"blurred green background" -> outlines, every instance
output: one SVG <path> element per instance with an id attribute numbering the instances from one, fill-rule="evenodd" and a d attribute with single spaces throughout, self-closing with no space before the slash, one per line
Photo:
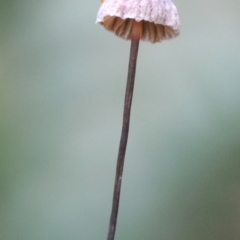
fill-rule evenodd
<path id="1" fill-rule="evenodd" d="M 101 1 L 53 1 L 7 0 L 0 3 L 0 240 L 102 240 L 106 239 L 111 206 L 114 176 L 120 134 L 130 43 L 116 37 L 99 26 L 94 24 Z M 180 37 L 160 44 L 141 43 L 138 62 L 129 139 L 124 172 L 116 240 L 240 240 L 240 234 L 240 82 L 240 0 L 188 1 L 176 0 L 182 26 Z"/>

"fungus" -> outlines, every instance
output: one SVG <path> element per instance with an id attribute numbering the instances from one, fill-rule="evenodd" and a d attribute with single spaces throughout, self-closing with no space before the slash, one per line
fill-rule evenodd
<path id="1" fill-rule="evenodd" d="M 127 83 L 125 95 L 125 99 L 123 117 L 122 130 L 118 154 L 114 188 L 111 215 L 107 240 L 114 240 L 116 227 L 120 196 L 123 169 L 128 137 L 130 118 L 132 100 L 134 85 L 136 68 L 139 43 L 140 40 L 148 41 L 154 43 L 173 38 L 179 35 L 180 24 L 177 9 L 171 0 L 101 0 L 102 4 L 98 12 L 97 18 L 96 22 L 102 25 L 105 29 L 126 40 L 131 40 L 130 56 L 129 61 Z"/>

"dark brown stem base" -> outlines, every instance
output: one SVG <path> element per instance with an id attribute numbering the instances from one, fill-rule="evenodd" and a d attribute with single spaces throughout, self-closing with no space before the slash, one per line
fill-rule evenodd
<path id="1" fill-rule="evenodd" d="M 109 226 L 109 230 L 107 240 L 114 240 L 115 233 L 117 221 L 118 212 L 120 196 L 121 189 L 122 175 L 123 171 L 125 154 L 126 150 L 128 137 L 130 118 L 132 100 L 134 85 L 135 76 L 137 60 L 138 51 L 139 43 L 139 37 L 133 36 L 131 43 L 130 57 L 129 61 L 128 74 L 126 90 L 125 96 L 125 100 L 123 118 L 122 130 L 119 148 L 117 163 L 115 179 L 114 191 L 113 196 L 112 208 Z"/>

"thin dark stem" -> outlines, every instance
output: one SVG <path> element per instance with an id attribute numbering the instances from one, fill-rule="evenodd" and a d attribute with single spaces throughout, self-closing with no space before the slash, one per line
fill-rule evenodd
<path id="1" fill-rule="evenodd" d="M 139 43 L 139 37 L 132 37 L 131 44 L 130 57 L 129 61 L 128 74 L 126 90 L 125 96 L 125 100 L 123 118 L 122 130 L 119 148 L 117 163 L 115 179 L 114 191 L 113 196 L 112 208 L 109 226 L 109 230 L 107 240 L 114 240 L 115 233 L 117 221 L 118 212 L 120 196 L 121 189 L 122 175 L 123 171 L 125 154 L 127 145 L 128 135 L 129 130 L 130 116 L 134 84 L 136 68 Z"/>

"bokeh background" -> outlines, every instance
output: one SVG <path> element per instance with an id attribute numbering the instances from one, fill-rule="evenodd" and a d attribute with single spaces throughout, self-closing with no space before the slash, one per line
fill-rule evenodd
<path id="1" fill-rule="evenodd" d="M 0 240 L 105 240 L 107 234 L 122 116 L 130 43 L 116 37 L 94 23 L 101 1 L 49 0 L 45 1 L 9 0 L 0 2 L 0 195 Z M 137 70 L 129 139 L 125 165 L 116 240 L 240 240 L 240 234 L 240 65 L 240 0 L 211 0 L 193 1 L 175 0 L 181 19 L 181 37 L 159 44 L 141 43 Z"/>

